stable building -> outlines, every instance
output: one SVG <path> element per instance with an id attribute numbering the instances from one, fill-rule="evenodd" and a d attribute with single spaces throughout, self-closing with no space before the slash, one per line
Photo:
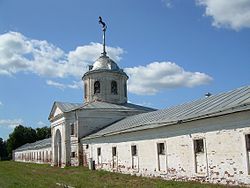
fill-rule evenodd
<path id="1" fill-rule="evenodd" d="M 94 161 L 95 168 L 118 172 L 127 173 L 145 176 L 162 177 L 166 179 L 183 180 L 196 180 L 204 182 L 231 184 L 250 184 L 250 161 L 249 157 L 250 151 L 250 86 L 245 86 L 229 92 L 202 98 L 198 100 L 166 109 L 150 112 L 128 117 L 81 139 L 84 157 Z"/>
<path id="2" fill-rule="evenodd" d="M 92 169 L 101 169 L 118 172 L 153 177 L 161 177 L 166 179 L 183 180 L 195 180 L 205 182 L 239 185 L 250 184 L 250 86 L 241 87 L 231 91 L 215 95 L 207 96 L 197 100 L 162 110 L 158 110 L 133 104 L 127 102 L 127 84 L 128 76 L 113 60 L 108 57 L 105 48 L 105 37 L 106 25 L 103 24 L 103 51 L 100 56 L 83 76 L 84 92 L 84 103 L 76 103 L 54 102 L 49 117 L 51 128 L 52 138 L 25 145 L 13 151 L 13 160 L 18 161 L 40 163 L 48 163 L 52 165 L 61 167 L 70 166 L 86 166 Z"/>

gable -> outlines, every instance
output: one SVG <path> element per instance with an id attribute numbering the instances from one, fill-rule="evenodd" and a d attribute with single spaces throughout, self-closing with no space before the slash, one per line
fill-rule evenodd
<path id="1" fill-rule="evenodd" d="M 66 112 L 70 112 L 71 110 L 79 108 L 79 107 L 83 105 L 80 103 L 74 103 L 58 102 L 54 102 L 54 104 L 53 105 L 48 119 L 50 120 L 55 117 Z"/>
<path id="2" fill-rule="evenodd" d="M 54 104 L 51 111 L 48 119 L 50 120 L 61 114 L 63 114 L 63 112 L 58 106 Z"/>
<path id="3" fill-rule="evenodd" d="M 63 113 L 60 109 L 59 107 L 56 107 L 54 111 L 53 117 L 57 117 L 56 116 Z"/>

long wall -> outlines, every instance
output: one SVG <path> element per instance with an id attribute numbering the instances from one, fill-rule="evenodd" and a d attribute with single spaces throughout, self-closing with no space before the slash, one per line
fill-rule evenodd
<path id="1" fill-rule="evenodd" d="M 250 184 L 250 112 L 246 111 L 227 115 L 168 126 L 141 131 L 128 133 L 92 139 L 88 140 L 84 139 L 81 140 L 83 149 L 83 158 L 86 166 L 86 161 L 94 160 L 96 169 L 103 169 L 107 170 L 146 176 L 160 176 L 166 179 L 189 180 L 195 180 L 205 182 L 228 184 Z"/>
<path id="2" fill-rule="evenodd" d="M 13 158 L 15 161 L 22 162 L 40 163 L 44 163 L 51 164 L 52 160 L 52 154 L 51 147 L 46 148 L 34 150 L 30 150 L 18 151 L 14 151 L 13 154 Z"/>

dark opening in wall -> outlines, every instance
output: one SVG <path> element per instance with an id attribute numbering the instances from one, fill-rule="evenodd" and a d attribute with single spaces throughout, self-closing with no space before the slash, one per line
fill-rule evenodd
<path id="1" fill-rule="evenodd" d="M 137 146 L 136 145 L 132 145 L 131 148 L 131 152 L 132 156 L 137 156 Z"/>
<path id="2" fill-rule="evenodd" d="M 163 155 L 165 155 L 165 144 L 163 143 L 158 143 L 157 146 L 158 154 Z"/>
<path id="3" fill-rule="evenodd" d="M 94 94 L 100 93 L 100 82 L 99 81 L 95 81 L 94 84 Z"/>
<path id="4" fill-rule="evenodd" d="M 117 148 L 116 147 L 112 147 L 112 156 L 116 156 L 117 154 Z"/>
<path id="5" fill-rule="evenodd" d="M 97 155 L 100 156 L 101 154 L 101 148 L 97 148 Z"/>
<path id="6" fill-rule="evenodd" d="M 194 140 L 194 149 L 195 153 L 204 153 L 204 143 L 203 139 L 196 139 L 198 140 Z"/>

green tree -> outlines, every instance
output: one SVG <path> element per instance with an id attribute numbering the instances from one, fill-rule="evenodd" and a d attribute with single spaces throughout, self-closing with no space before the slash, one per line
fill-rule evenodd
<path id="1" fill-rule="evenodd" d="M 25 127 L 19 124 L 9 136 L 9 138 L 7 141 L 7 147 L 5 141 L 5 149 L 7 148 L 6 156 L 10 157 L 10 159 L 12 155 L 12 151 L 21 146 L 27 143 L 32 143 L 38 140 L 40 140 L 51 137 L 51 131 L 50 127 L 46 127 L 38 128 L 34 129 L 30 127 Z"/>
<path id="2" fill-rule="evenodd" d="M 7 156 L 6 140 L 5 142 L 1 137 L 0 139 L 0 160 L 4 160 L 7 159 L 8 154 Z"/>
<path id="3" fill-rule="evenodd" d="M 36 141 L 37 139 L 36 131 L 30 127 L 25 127 L 21 125 L 15 127 L 14 131 L 9 135 L 9 139 L 7 141 L 7 149 L 8 155 L 10 158 L 12 154 L 12 150 L 13 150 L 27 143 L 31 143 Z"/>
<path id="4" fill-rule="evenodd" d="M 45 127 L 47 126 L 40 128 L 36 128 L 37 140 L 41 140 L 46 138 L 50 138 L 51 136 L 51 131 L 50 127 Z"/>

